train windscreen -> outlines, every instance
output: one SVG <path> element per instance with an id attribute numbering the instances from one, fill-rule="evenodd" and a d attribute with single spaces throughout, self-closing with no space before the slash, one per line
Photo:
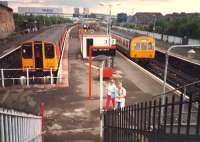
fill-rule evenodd
<path id="1" fill-rule="evenodd" d="M 148 50 L 154 50 L 154 46 L 155 47 L 153 43 L 149 43 L 148 46 Z"/>
<path id="2" fill-rule="evenodd" d="M 135 50 L 140 50 L 140 44 L 139 43 L 135 43 L 134 51 Z"/>
<path id="3" fill-rule="evenodd" d="M 145 42 L 142 42 L 141 45 L 141 50 L 147 50 L 148 46 L 149 45 Z"/>
<path id="4" fill-rule="evenodd" d="M 45 57 L 48 58 L 54 58 L 54 46 L 51 44 L 45 44 Z"/>
<path id="5" fill-rule="evenodd" d="M 27 58 L 32 58 L 32 43 L 25 43 L 27 44 L 23 44 L 22 47 L 22 54 L 23 58 L 29 59 Z"/>

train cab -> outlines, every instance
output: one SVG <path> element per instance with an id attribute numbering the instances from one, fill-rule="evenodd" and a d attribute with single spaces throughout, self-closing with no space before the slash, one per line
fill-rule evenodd
<path id="1" fill-rule="evenodd" d="M 46 71 L 50 71 L 51 68 L 54 71 L 56 71 L 58 66 L 58 60 L 56 47 L 54 44 L 43 41 L 31 41 L 29 42 L 23 43 L 21 48 L 22 58 L 22 66 L 23 70 L 26 70 L 28 68 L 32 71 L 41 70 L 45 72 Z"/>
<path id="2" fill-rule="evenodd" d="M 142 59 L 140 58 L 147 59 L 151 59 L 155 58 L 155 39 L 151 37 L 145 36 L 137 36 L 139 37 L 135 37 L 131 39 L 130 44 L 130 57 L 133 58 Z"/>

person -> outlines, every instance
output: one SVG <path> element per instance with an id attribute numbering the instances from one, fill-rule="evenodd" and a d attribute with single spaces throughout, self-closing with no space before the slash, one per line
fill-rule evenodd
<path id="1" fill-rule="evenodd" d="M 106 93 L 106 104 L 105 102 L 106 106 L 106 111 L 108 111 L 110 107 L 110 101 L 112 101 L 113 108 L 115 108 L 115 97 L 117 86 L 116 88 L 115 82 L 112 78 L 108 83 Z"/>
<path id="2" fill-rule="evenodd" d="M 123 87 L 121 82 L 120 81 L 117 87 L 117 91 L 116 100 L 117 108 L 121 108 L 125 107 L 125 103 L 126 93 L 126 89 Z"/>

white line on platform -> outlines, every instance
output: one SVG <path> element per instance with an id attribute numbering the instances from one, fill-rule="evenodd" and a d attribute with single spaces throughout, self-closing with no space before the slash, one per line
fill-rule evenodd
<path id="1" fill-rule="evenodd" d="M 92 69 L 93 67 L 94 69 L 99 70 L 100 68 L 94 65 L 92 65 Z M 89 66 L 89 63 L 85 63 L 85 65 Z"/>
<path id="2" fill-rule="evenodd" d="M 62 82 L 61 80 L 62 83 L 60 84 L 64 83 L 62 84 L 67 87 L 69 86 L 69 79 L 68 66 L 67 68 L 67 72 L 64 76 L 64 78 L 65 78 L 67 79 L 63 79 L 63 72 L 62 74 L 63 66 L 63 62 L 66 60 L 63 60 L 64 53 L 66 48 L 67 48 L 67 51 L 69 48 L 69 35 L 71 31 L 74 27 L 74 26 L 70 28 L 69 29 L 67 32 L 66 37 L 65 35 L 65 40 L 63 46 L 62 52 L 60 60 L 60 65 L 58 71 L 58 76 L 61 76 Z M 68 57 L 67 59 L 66 63 L 67 62 L 66 66 L 70 65 L 68 63 Z M 68 50 L 67 52 L 68 54 Z M 64 72 L 66 72 L 65 70 Z"/>
<path id="3" fill-rule="evenodd" d="M 151 77 L 153 79 L 157 81 L 158 81 L 158 82 L 163 84 L 164 83 L 163 80 L 162 80 L 150 72 L 146 70 L 134 62 L 129 59 L 121 53 L 118 51 L 116 52 L 131 64 L 135 66 L 140 70 Z M 175 89 L 175 88 L 168 84 L 167 83 L 167 87 L 171 89 Z"/>

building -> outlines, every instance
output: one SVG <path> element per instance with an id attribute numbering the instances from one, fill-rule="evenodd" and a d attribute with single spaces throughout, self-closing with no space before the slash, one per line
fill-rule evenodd
<path id="1" fill-rule="evenodd" d="M 134 21 L 133 19 L 134 23 L 144 25 L 142 26 L 147 26 L 147 27 L 152 24 L 157 20 L 163 17 L 161 13 L 157 13 L 145 12 L 140 12 L 136 13 L 133 17 Z"/>
<path id="2" fill-rule="evenodd" d="M 51 16 L 63 16 L 63 9 L 61 8 L 57 8 L 41 7 L 18 7 L 18 14 L 25 15 L 36 15 Z"/>
<path id="3" fill-rule="evenodd" d="M 15 28 L 15 25 L 13 17 L 13 10 L 10 8 L 4 5 L 0 4 L 0 39 L 3 38 L 7 37 L 7 36 L 13 32 L 14 32 Z"/>
<path id="4" fill-rule="evenodd" d="M 127 14 L 125 13 L 118 13 L 117 16 L 117 22 L 121 23 L 126 22 L 127 22 Z"/>
<path id="5" fill-rule="evenodd" d="M 89 15 L 89 8 L 83 8 L 83 15 Z"/>
<path id="6" fill-rule="evenodd" d="M 8 7 L 8 1 L 0 1 L 0 4 L 5 6 Z"/>
<path id="7" fill-rule="evenodd" d="M 79 17 L 80 15 L 80 9 L 78 8 L 74 8 L 73 18 L 74 17 Z"/>

